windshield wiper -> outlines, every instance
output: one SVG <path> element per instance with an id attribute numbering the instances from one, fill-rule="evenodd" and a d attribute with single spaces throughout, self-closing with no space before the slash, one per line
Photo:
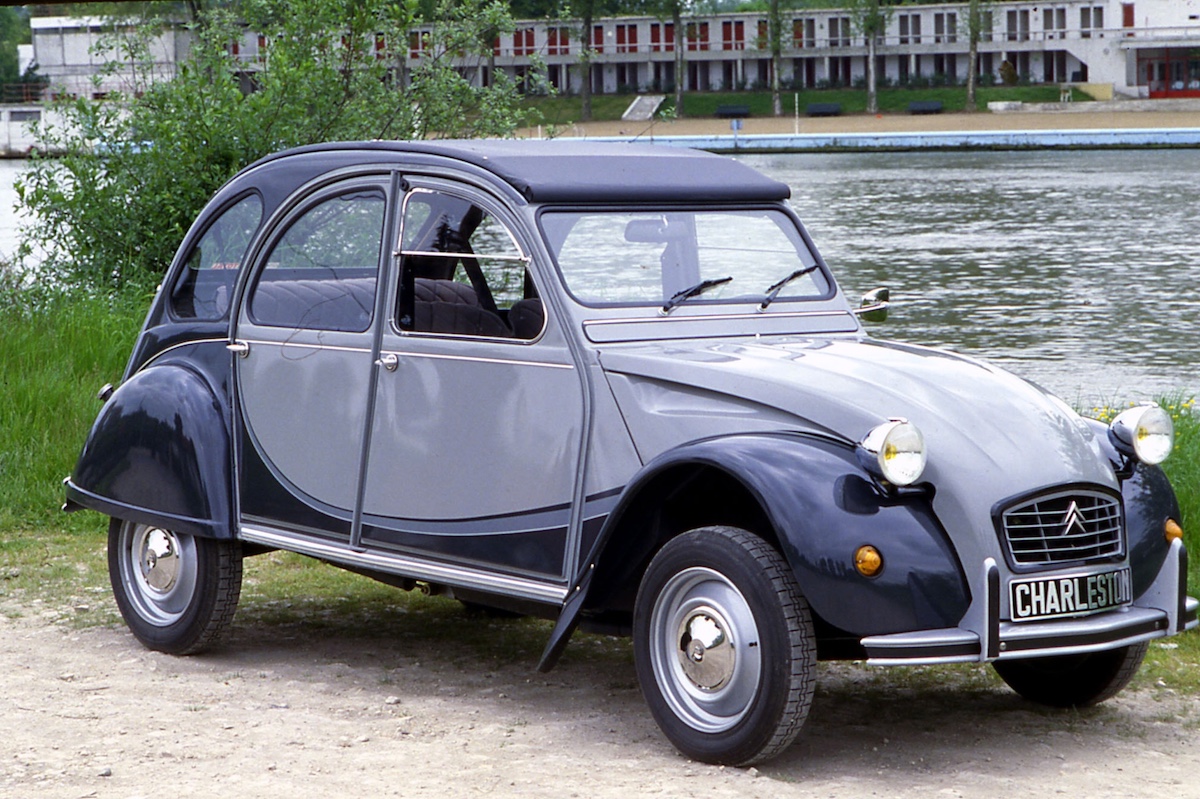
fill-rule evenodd
<path id="1" fill-rule="evenodd" d="M 664 315 L 668 314 L 676 307 L 685 301 L 715 287 L 733 281 L 732 275 L 721 278 L 707 279 L 687 288 L 677 292 L 668 299 L 661 308 L 660 313 Z"/>
<path id="2" fill-rule="evenodd" d="M 768 288 L 765 296 L 760 305 L 760 310 L 766 310 L 769 305 L 773 302 L 783 288 L 793 281 L 818 269 L 818 265 L 815 264 L 811 266 L 796 270 L 785 277 Z"/>

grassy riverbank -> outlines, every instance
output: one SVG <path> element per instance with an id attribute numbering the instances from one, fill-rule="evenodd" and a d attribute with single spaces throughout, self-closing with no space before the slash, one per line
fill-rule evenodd
<path id="1" fill-rule="evenodd" d="M 946 113 L 963 112 L 966 102 L 966 89 L 962 85 L 918 88 L 881 88 L 877 95 L 879 112 L 885 114 L 906 114 L 910 103 L 916 101 L 940 101 Z M 720 105 L 746 105 L 752 117 L 769 117 L 773 115 L 770 91 L 740 91 L 736 92 L 694 92 L 685 94 L 684 107 L 688 118 L 714 117 Z M 801 116 L 810 103 L 835 103 L 840 105 L 844 114 L 861 114 L 866 112 L 867 96 L 865 89 L 832 89 L 785 91 L 782 98 L 785 117 L 791 117 L 798 106 Z M 1051 103 L 1060 101 L 1060 91 L 1057 85 L 1041 86 L 1006 86 L 978 87 L 977 103 L 978 109 L 986 109 L 989 102 Z M 531 97 L 522 101 L 525 108 L 536 112 L 537 120 L 546 125 L 563 126 L 579 122 L 580 100 L 578 96 Z M 593 121 L 618 121 L 636 96 L 632 94 L 593 95 L 592 101 Z M 1093 98 L 1074 88 L 1072 98 L 1076 102 L 1088 101 Z M 675 103 L 670 92 L 666 96 L 662 110 L 669 114 Z"/>
<path id="2" fill-rule="evenodd" d="M 69 473 L 98 407 L 94 392 L 105 383 L 118 381 L 143 317 L 147 296 L 130 294 L 113 298 L 96 296 L 48 299 L 33 311 L 0 298 L 0 323 L 5 331 L 5 345 L 0 350 L 0 377 L 4 388 L 0 411 L 0 607 L 41 601 L 50 614 L 79 626 L 119 623 L 108 589 L 104 549 L 105 520 L 95 513 L 61 514 L 62 480 Z M 278 554 L 251 560 L 247 566 L 247 585 L 239 618 L 245 623 L 327 623 L 330 615 L 365 617 L 391 604 L 423 608 L 432 600 L 398 595 L 393 589 L 298 556 Z M 1166 467 L 1181 497 L 1183 524 L 1191 552 L 1200 552 L 1200 425 L 1189 398 L 1169 398 L 1164 401 L 1177 423 L 1178 444 Z M 1200 692 L 1200 633 L 1155 645 L 1137 684 Z M 1200 588 L 1200 558 L 1192 557 L 1192 592 Z M 1114 408 L 1083 409 L 1092 416 L 1113 414 Z M 445 611 L 430 612 L 430 624 L 437 624 Z"/>

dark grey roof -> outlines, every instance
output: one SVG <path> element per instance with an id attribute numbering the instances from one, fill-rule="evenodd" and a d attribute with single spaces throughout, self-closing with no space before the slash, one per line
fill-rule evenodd
<path id="1" fill-rule="evenodd" d="M 334 143 L 301 148 L 305 152 L 345 149 L 425 154 L 458 160 L 492 172 L 519 191 L 529 202 L 548 203 L 660 202 L 729 201 L 734 202 L 783 200 L 790 196 L 789 187 L 727 157 L 696 150 L 639 143 L 597 142 L 566 139 L 548 140 L 443 140 L 439 141 Z"/>

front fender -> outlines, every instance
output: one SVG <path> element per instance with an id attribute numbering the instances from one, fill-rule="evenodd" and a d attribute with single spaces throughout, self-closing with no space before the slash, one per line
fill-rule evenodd
<path id="1" fill-rule="evenodd" d="M 617 507 L 598 538 L 560 618 L 555 635 L 568 635 L 598 573 L 610 574 L 615 560 L 634 551 L 641 542 L 622 534 L 624 516 L 656 477 L 679 465 L 701 465 L 723 471 L 753 495 L 767 517 L 778 544 L 814 612 L 830 625 L 856 636 L 940 628 L 957 624 L 970 603 L 968 583 L 950 540 L 933 513 L 928 493 L 917 490 L 890 497 L 875 487 L 859 465 L 852 449 L 843 443 L 806 434 L 757 434 L 729 436 L 690 443 L 664 453 L 649 463 L 626 488 Z M 884 570 L 872 579 L 862 576 L 854 567 L 854 552 L 863 544 L 873 544 L 884 556 Z M 566 641 L 553 636 L 542 661 L 551 663 Z"/>
<path id="2" fill-rule="evenodd" d="M 885 629 L 894 631 L 936 628 L 957 623 L 969 605 L 967 582 L 949 539 L 933 514 L 926 492 L 914 492 L 895 497 L 884 496 L 864 474 L 851 449 L 838 442 L 809 435 L 757 435 L 715 439 L 688 445 L 666 458 L 705 462 L 728 472 L 754 494 L 770 520 L 782 552 L 794 570 L 799 585 L 815 613 L 835 627 L 856 635 L 876 634 Z M 873 578 L 863 577 L 854 567 L 854 552 L 865 543 L 875 546 L 883 555 L 884 570 Z"/>
<path id="3" fill-rule="evenodd" d="M 192 368 L 177 361 L 156 365 L 134 374 L 113 393 L 95 421 L 72 474 L 66 484 L 68 502 L 123 519 L 167 527 L 180 532 L 218 538 L 231 538 L 230 439 L 226 408 L 204 377 Z"/>
<path id="4" fill-rule="evenodd" d="M 1114 448 L 1109 439 L 1107 426 L 1096 420 L 1088 420 L 1095 431 L 1103 449 L 1118 473 L 1128 468 L 1127 475 L 1121 478 L 1121 490 L 1124 506 L 1129 562 L 1132 569 L 1133 595 L 1137 599 L 1153 584 L 1169 554 L 1171 544 L 1164 535 L 1167 519 L 1181 522 L 1181 515 L 1176 495 L 1170 482 L 1161 467 L 1132 462 Z"/>

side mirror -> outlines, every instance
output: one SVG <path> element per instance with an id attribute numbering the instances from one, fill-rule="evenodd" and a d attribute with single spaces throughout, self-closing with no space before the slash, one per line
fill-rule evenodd
<path id="1" fill-rule="evenodd" d="M 890 288 L 880 287 L 867 292 L 862 296 L 859 308 L 853 312 L 863 321 L 878 322 L 884 321 L 888 318 L 890 299 Z"/>

